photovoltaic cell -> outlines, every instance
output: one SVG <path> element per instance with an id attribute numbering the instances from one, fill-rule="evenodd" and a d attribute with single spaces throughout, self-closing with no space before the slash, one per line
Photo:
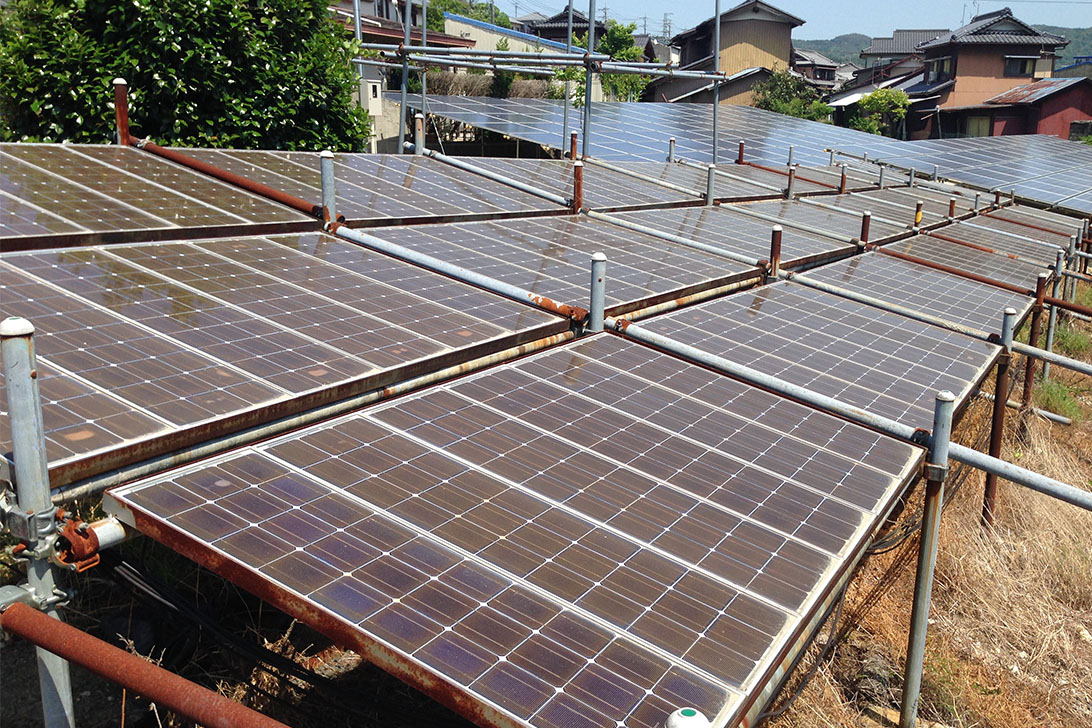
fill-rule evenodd
<path id="1" fill-rule="evenodd" d="M 810 270 L 803 277 L 844 288 L 953 322 L 987 331 L 999 331 L 1004 310 L 1010 306 L 1016 309 L 1020 321 L 1033 304 L 1031 298 L 1012 293 L 999 288 L 874 252 L 870 252 Z"/>
<path id="2" fill-rule="evenodd" d="M 800 224 L 817 231 L 856 238 L 860 235 L 861 225 L 861 214 L 848 210 L 833 210 L 796 200 L 747 203 L 738 206 L 741 211 L 752 211 L 777 218 L 781 221 Z M 873 242 L 907 232 L 905 228 L 873 219 L 871 226 L 870 242 Z M 828 200 L 822 199 L 824 205 Z"/>
<path id="3" fill-rule="evenodd" d="M 746 216 L 735 211 L 733 206 L 702 207 L 654 210 L 620 213 L 616 213 L 622 220 L 631 220 L 684 238 L 709 244 L 743 255 L 752 256 L 758 260 L 770 259 L 771 229 L 775 223 Z M 782 267 L 793 267 L 825 258 L 856 252 L 857 247 L 796 228 L 786 227 L 782 234 Z"/>
<path id="4" fill-rule="evenodd" d="M 1027 262 L 1013 259 L 1001 254 L 988 252 L 943 240 L 932 236 L 920 235 L 884 247 L 885 248 L 1001 281 L 1025 287 L 1034 291 L 1038 274 L 1044 271 L 1043 267 Z M 950 228 L 942 228 L 942 233 Z"/>
<path id="5" fill-rule="evenodd" d="M 1021 206 L 1010 206 L 988 212 L 984 216 L 1002 220 L 1006 220 L 1018 223 L 1032 230 L 1040 232 L 1051 231 L 1066 238 L 1073 234 L 1081 234 L 1083 225 L 1080 220 L 1054 213 Z"/>
<path id="6" fill-rule="evenodd" d="M 959 407 L 993 364 L 998 347 L 815 290 L 780 282 L 650 319 L 643 325 L 658 333 L 871 412 L 917 427 L 931 427 L 935 393 L 946 389 L 956 393 Z"/>
<path id="7" fill-rule="evenodd" d="M 217 461 L 111 491 L 110 508 L 161 540 L 190 542 L 211 564 L 298 614 L 305 612 L 363 654 L 405 667 L 409 681 L 437 681 L 520 724 L 539 726 L 659 726 L 676 706 L 694 706 L 722 723 L 737 719 L 745 698 L 759 690 L 783 649 L 798 638 L 833 578 L 854 558 L 922 458 L 916 449 L 612 336 L 600 335 L 232 454 Z"/>
<path id="8" fill-rule="evenodd" d="M 371 234 L 557 300 L 582 304 L 587 298 L 591 254 L 602 251 L 608 258 L 607 309 L 617 312 L 628 311 L 651 303 L 757 276 L 757 270 L 716 255 L 583 216 L 568 216 L 513 220 L 388 228 L 376 228 Z"/>
<path id="9" fill-rule="evenodd" d="M 1053 265 L 1056 259 L 1057 251 L 1062 250 L 1060 246 L 1001 230 L 1000 225 L 1011 224 L 1000 220 L 991 220 L 987 218 L 981 220 L 960 222 L 935 231 L 936 235 L 977 245 L 1003 253 L 1016 255 L 1029 262 L 1038 263 L 1044 268 Z"/>

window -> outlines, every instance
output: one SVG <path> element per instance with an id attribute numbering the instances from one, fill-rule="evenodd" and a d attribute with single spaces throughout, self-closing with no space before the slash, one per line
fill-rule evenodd
<path id="1" fill-rule="evenodd" d="M 1011 77 L 1032 76 L 1034 71 L 1035 61 L 1038 57 L 1014 56 L 1005 56 L 1004 75 Z"/>
<path id="2" fill-rule="evenodd" d="M 928 80 L 931 82 L 942 82 L 950 80 L 953 75 L 952 70 L 953 66 L 952 59 L 950 56 L 936 59 L 929 61 L 929 76 Z"/>

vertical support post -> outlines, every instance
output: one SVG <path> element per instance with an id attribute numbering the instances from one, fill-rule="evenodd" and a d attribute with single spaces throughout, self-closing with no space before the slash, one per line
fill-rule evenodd
<path id="1" fill-rule="evenodd" d="M 1039 344 L 1041 325 L 1048 274 L 1044 272 L 1038 275 L 1036 287 L 1036 298 L 1032 314 L 1029 336 L 1029 346 L 1038 348 Z M 1030 407 L 1033 388 L 1035 371 L 1037 363 L 1035 358 L 1026 356 L 1022 400 L 1022 405 L 1025 409 Z"/>
<path id="2" fill-rule="evenodd" d="M 569 137 L 569 110 L 572 102 L 571 95 L 571 82 L 566 79 L 564 89 L 563 119 L 562 146 Z M 566 54 L 572 53 L 573 0 L 569 0 L 568 4 L 567 15 Z M 570 142 L 570 159 L 575 159 L 576 155 L 576 140 L 574 132 Z"/>
<path id="3" fill-rule="evenodd" d="M 936 181 L 939 177 L 939 166 L 935 164 L 933 166 L 932 180 Z"/>
<path id="4" fill-rule="evenodd" d="M 926 467 L 927 481 L 922 521 L 913 606 L 907 652 L 899 728 L 914 728 L 919 702 L 928 619 L 937 553 L 940 519 L 944 496 L 944 483 L 947 474 L 948 456 L 955 397 L 950 391 L 942 391 L 936 395 L 933 428 Z"/>
<path id="5" fill-rule="evenodd" d="M 839 194 L 845 194 L 847 190 L 847 173 L 845 164 L 840 164 L 840 172 Z"/>
<path id="6" fill-rule="evenodd" d="M 862 161 L 864 161 L 866 164 L 868 161 L 868 153 L 864 151 Z"/>
<path id="7" fill-rule="evenodd" d="M 913 227 L 915 231 L 920 227 L 923 217 L 923 201 L 920 200 L 916 202 L 914 218 L 913 223 Z"/>
<path id="8" fill-rule="evenodd" d="M 1058 315 L 1058 307 L 1051 304 L 1049 314 L 1045 346 L 1046 351 L 1053 351 L 1053 345 Z M 1062 273 L 1064 256 L 1064 251 L 1058 250 L 1054 270 L 1054 279 L 1052 283 L 1051 297 L 1058 298 L 1060 284 L 1063 277 Z M 1045 361 L 1043 365 L 1043 371 L 1042 378 L 1044 381 L 1049 379 L 1050 369 L 1050 361 Z"/>
<path id="9" fill-rule="evenodd" d="M 834 166 L 835 162 L 835 150 L 831 149 L 829 151 L 828 149 L 829 155 L 829 166 Z"/>
<path id="10" fill-rule="evenodd" d="M 402 72 L 400 90 L 400 101 L 399 124 L 398 154 L 404 153 L 405 134 L 408 115 L 407 110 L 407 103 L 409 68 L 408 54 L 411 43 L 410 13 L 410 0 L 403 0 L 402 7 L 402 18 L 404 29 L 404 41 L 401 49 L 402 59 Z"/>
<path id="11" fill-rule="evenodd" d="M 794 145 L 789 145 L 788 150 L 787 166 L 791 169 L 794 165 Z"/>
<path id="12" fill-rule="evenodd" d="M 948 214 L 949 222 L 955 218 L 956 214 L 957 198 L 953 196 L 949 198 Z"/>
<path id="13" fill-rule="evenodd" d="M 869 242 L 871 220 L 872 215 L 870 211 L 866 211 L 862 213 L 860 235 L 860 241 L 864 244 Z"/>
<path id="14" fill-rule="evenodd" d="M 19 512 L 36 514 L 34 525 L 53 523 L 53 513 L 33 334 L 34 326 L 27 319 L 12 317 L 0 322 L 0 354 L 2 358 L 12 441 L 16 496 Z M 45 728 L 73 728 L 74 720 L 69 665 L 67 661 L 39 647 L 36 652 Z M 57 576 L 48 557 L 32 557 L 27 564 L 27 582 L 35 597 L 47 615 L 61 619 L 54 601 L 58 591 Z M 34 536 L 31 548 L 35 550 L 47 546 L 42 534 Z"/>
<path id="15" fill-rule="evenodd" d="M 1010 205 L 1014 205 L 1015 203 L 1015 189 L 1014 187 L 1010 189 L 1010 193 L 1009 198 Z"/>
<path id="16" fill-rule="evenodd" d="M 977 192 L 975 194 L 973 206 L 973 211 L 977 214 L 979 210 L 981 201 L 981 193 Z"/>
<path id="17" fill-rule="evenodd" d="M 994 203 L 993 203 L 995 207 L 1001 207 L 1001 194 L 1000 190 L 994 190 Z"/>
<path id="18" fill-rule="evenodd" d="M 1076 252 L 1078 235 L 1074 234 L 1070 236 L 1067 254 L 1067 268 L 1072 272 L 1076 272 L 1078 268 Z M 1069 277 L 1066 281 L 1067 289 L 1067 294 L 1066 299 L 1071 302 L 1075 301 L 1076 289 L 1076 278 Z"/>
<path id="19" fill-rule="evenodd" d="M 425 150 L 425 138 L 424 115 L 418 112 L 414 117 L 414 155 L 423 155 Z"/>
<path id="20" fill-rule="evenodd" d="M 769 260 L 770 272 L 769 277 L 775 281 L 779 278 L 780 269 L 783 229 L 781 225 L 774 225 L 771 230 L 770 262 Z"/>
<path id="21" fill-rule="evenodd" d="M 428 109 L 427 98 L 427 66 L 422 66 L 419 75 L 421 83 L 422 111 L 427 114 Z M 422 0 L 421 46 L 428 47 L 427 36 L 427 20 L 428 4 L 429 0 Z"/>
<path id="22" fill-rule="evenodd" d="M 119 77 L 113 80 L 117 139 L 119 145 L 125 147 L 129 146 L 130 142 L 128 112 L 127 83 L 125 79 Z"/>
<path id="23" fill-rule="evenodd" d="M 916 186 L 916 171 L 914 168 L 910 168 L 909 173 L 908 180 L 908 184 L 910 188 Z"/>
<path id="24" fill-rule="evenodd" d="M 334 154 L 329 150 L 320 151 L 320 165 L 322 196 L 324 211 L 324 220 L 329 221 L 337 221 L 336 200 L 336 184 L 334 168 Z"/>
<path id="25" fill-rule="evenodd" d="M 706 206 L 710 206 L 714 205 L 715 199 L 715 186 L 716 168 L 715 164 L 710 164 L 707 169 L 707 175 L 705 197 Z"/>
<path id="26" fill-rule="evenodd" d="M 585 58 L 586 69 L 585 98 L 583 112 L 582 157 L 590 157 L 590 129 L 592 110 L 593 63 L 590 59 L 590 54 L 595 52 L 596 45 L 595 40 L 595 0 L 589 0 L 588 26 L 588 43 L 587 54 Z"/>
<path id="27" fill-rule="evenodd" d="M 1003 437 L 1004 423 L 1010 386 L 1009 377 L 1015 324 L 1017 313 L 1014 308 L 1009 307 L 1004 310 L 1001 338 L 1002 351 L 998 361 L 989 446 L 989 456 L 996 458 L 1000 457 Z M 992 527 L 994 519 L 997 477 L 996 473 L 988 472 L 986 476 L 981 522 L 984 527 Z"/>
<path id="28" fill-rule="evenodd" d="M 714 79 L 713 84 L 712 127 L 712 164 L 717 164 L 719 160 L 719 121 L 720 87 L 719 79 Z M 720 0 L 715 0 L 713 44 L 713 73 L 720 73 L 720 37 L 721 21 Z"/>
<path id="29" fill-rule="evenodd" d="M 354 15 L 353 19 L 354 35 L 354 39 L 360 44 L 362 40 L 361 0 L 353 0 L 353 11 Z M 364 67 L 361 65 L 357 65 L 358 78 L 362 79 L 364 76 Z"/>
<path id="30" fill-rule="evenodd" d="M 745 140 L 739 140 L 738 145 L 738 151 L 736 163 L 740 165 L 744 164 L 745 144 Z"/>
<path id="31" fill-rule="evenodd" d="M 878 187 L 881 189 L 885 187 L 885 177 L 886 165 L 880 166 L 879 171 Z"/>
<path id="32" fill-rule="evenodd" d="M 668 154 L 667 161 L 673 163 L 676 159 L 676 137 L 670 137 L 668 143 Z"/>
<path id="33" fill-rule="evenodd" d="M 797 166 L 792 164 L 789 168 L 787 186 L 785 192 L 786 199 L 790 200 L 794 199 L 797 170 Z"/>
<path id="34" fill-rule="evenodd" d="M 601 251 L 592 255 L 590 290 L 589 320 L 587 328 L 588 332 L 600 332 L 604 330 L 605 307 L 605 282 L 606 256 Z"/>
<path id="35" fill-rule="evenodd" d="M 584 184 L 583 177 L 584 163 L 578 160 L 574 162 L 573 169 L 573 189 L 572 212 L 577 215 L 583 207 L 583 194 Z"/>

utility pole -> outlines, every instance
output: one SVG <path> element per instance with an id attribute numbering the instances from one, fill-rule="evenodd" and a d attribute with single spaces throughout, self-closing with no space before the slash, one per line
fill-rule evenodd
<path id="1" fill-rule="evenodd" d="M 642 16 L 641 18 L 643 26 L 643 30 L 642 31 L 644 35 L 648 35 L 648 16 Z"/>
<path id="2" fill-rule="evenodd" d="M 491 24 L 495 24 L 495 0 L 490 0 L 490 19 Z"/>
<path id="3" fill-rule="evenodd" d="M 671 37 L 671 21 L 670 19 L 673 13 L 665 13 L 663 17 L 662 32 L 662 36 L 665 42 L 669 42 Z"/>
<path id="4" fill-rule="evenodd" d="M 603 15 L 603 19 L 604 25 L 606 24 L 608 17 L 608 7 L 603 7 L 602 11 Z"/>

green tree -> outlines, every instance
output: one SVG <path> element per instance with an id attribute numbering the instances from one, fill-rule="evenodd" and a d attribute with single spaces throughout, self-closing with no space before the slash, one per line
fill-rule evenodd
<path id="1" fill-rule="evenodd" d="M 492 71 L 493 77 L 493 81 L 491 85 L 489 95 L 496 98 L 507 98 L 512 83 L 517 75 L 513 72 L 495 69 Z M 501 51 L 508 51 L 510 48 L 506 38 L 501 38 L 496 45 L 496 50 Z"/>
<path id="2" fill-rule="evenodd" d="M 908 95 L 902 90 L 885 88 L 876 90 L 862 97 L 858 103 L 856 112 L 850 117 L 848 124 L 851 128 L 875 134 L 883 134 L 889 136 L 895 136 L 898 124 L 905 116 L 910 104 Z"/>
<path id="3" fill-rule="evenodd" d="M 492 8 L 488 2 L 476 2 L 465 0 L 429 0 L 429 4 L 426 24 L 429 31 L 444 32 L 445 24 L 443 14 L 449 12 L 485 22 L 489 22 L 504 28 L 512 28 L 509 16 L 494 5 Z"/>
<path id="4" fill-rule="evenodd" d="M 643 62 L 643 50 L 634 44 L 633 34 L 636 29 L 636 23 L 624 25 L 613 20 L 608 20 L 605 33 L 600 37 L 596 47 L 597 52 L 609 55 L 616 61 Z M 631 101 L 637 100 L 652 77 L 633 74 L 608 74 L 601 75 L 604 94 L 617 100 Z"/>
<path id="5" fill-rule="evenodd" d="M 833 109 L 821 101 L 818 91 L 799 76 L 794 75 L 787 70 L 782 69 L 774 71 L 770 77 L 752 85 L 752 106 L 796 117 L 818 121 L 827 120 Z"/>
<path id="6" fill-rule="evenodd" d="M 113 128 L 112 78 L 123 77 L 130 83 L 130 116 L 133 133 L 176 145 L 258 148 L 362 150 L 368 135 L 368 115 L 353 103 L 357 77 L 349 61 L 356 47 L 346 29 L 332 19 L 323 0 L 130 0 L 11 0 L 0 22 L 0 140 L 106 142 Z"/>

